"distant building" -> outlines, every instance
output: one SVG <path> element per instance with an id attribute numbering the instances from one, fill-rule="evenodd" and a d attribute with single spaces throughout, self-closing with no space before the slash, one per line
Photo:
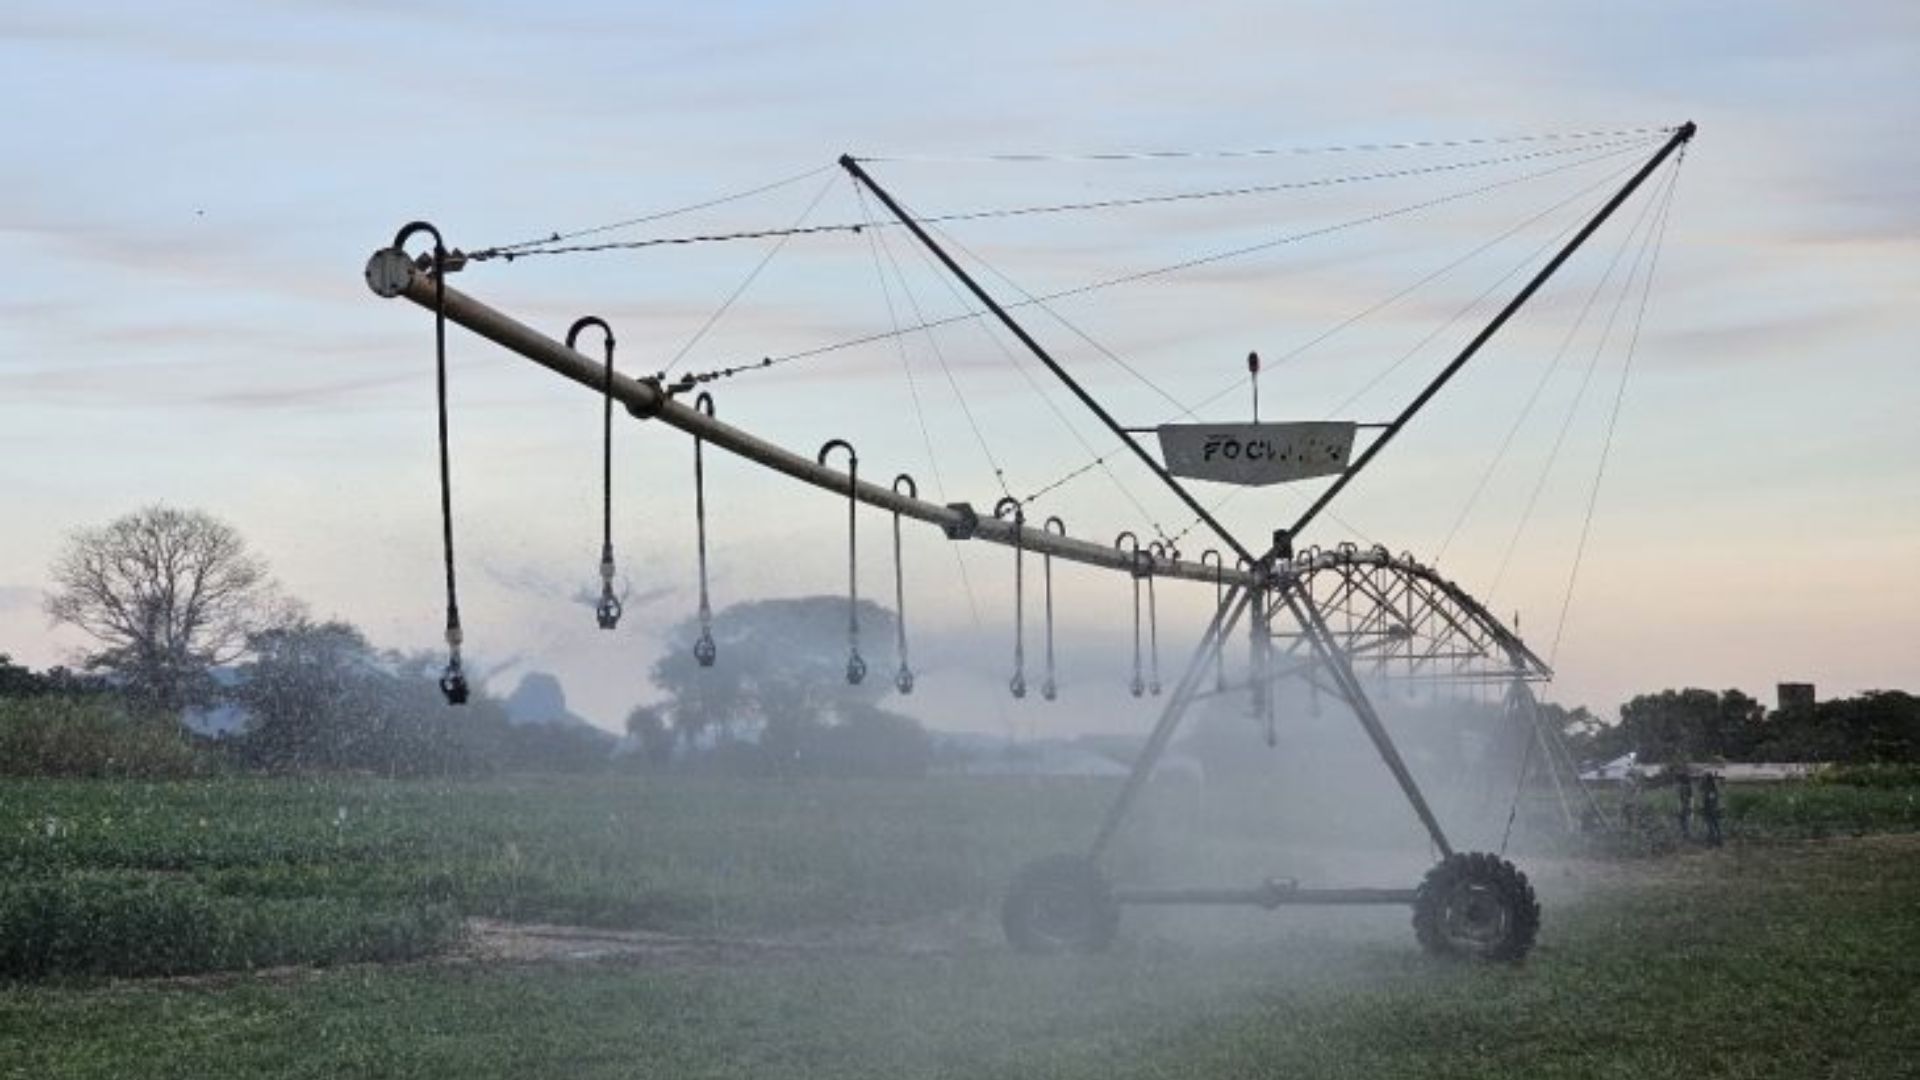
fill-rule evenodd
<path id="1" fill-rule="evenodd" d="M 1777 688 L 1777 711 L 1784 713 L 1793 713 L 1811 711 L 1816 705 L 1816 691 L 1813 683 L 1778 683 Z"/>
<path id="2" fill-rule="evenodd" d="M 1684 770 L 1696 776 L 1711 772 L 1727 783 L 1765 783 L 1806 780 L 1826 765 L 1819 763 L 1754 763 L 1709 761 L 1671 764 L 1642 764 L 1637 761 L 1634 754 L 1629 753 L 1609 762 L 1595 766 L 1578 774 L 1582 782 L 1607 784 L 1621 783 L 1632 777 L 1650 781 L 1672 771 Z"/>

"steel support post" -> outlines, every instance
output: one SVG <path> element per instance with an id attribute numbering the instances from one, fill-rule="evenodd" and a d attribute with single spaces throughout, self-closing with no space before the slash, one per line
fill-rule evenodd
<path id="1" fill-rule="evenodd" d="M 1236 586 L 1226 595 L 1168 698 L 1161 715 L 1137 758 L 1120 792 L 1112 804 L 1088 852 L 1088 859 L 1098 862 L 1179 726 L 1213 657 L 1248 606 L 1253 591 Z"/>
<path id="2" fill-rule="evenodd" d="M 1317 657 L 1334 679 L 1338 691 L 1352 710 L 1443 857 L 1451 857 L 1453 850 L 1438 821 L 1365 692 L 1346 655 L 1310 597 L 1290 583 L 1282 583 L 1279 595 L 1301 626 Z"/>

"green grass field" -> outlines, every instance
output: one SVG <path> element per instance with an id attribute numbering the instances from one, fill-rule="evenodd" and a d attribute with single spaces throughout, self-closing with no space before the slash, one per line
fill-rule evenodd
<path id="1" fill-rule="evenodd" d="M 897 920 L 989 900 L 1026 858 L 1083 844 L 1109 789 L 1089 784 L 845 782 L 808 784 L 595 777 L 453 784 L 228 779 L 170 783 L 11 780 L 0 786 L 0 974 L 172 974 L 283 963 L 410 958 L 445 947 L 461 915 L 703 933 L 756 933 L 804 926 Z M 205 954 L 157 945 L 189 932 L 205 940 Z M 271 906 L 288 930 L 279 940 L 253 913 Z"/>
<path id="2" fill-rule="evenodd" d="M 1547 905 L 1540 948 L 1518 969 L 1438 963 L 1416 950 L 1403 910 L 1129 913 L 1118 948 L 1099 957 L 1032 958 L 999 944 L 991 911 L 1011 871 L 1027 857 L 1082 845 L 1112 788 L 1100 783 L 944 780 L 921 783 L 759 783 L 598 777 L 436 785 L 369 781 L 11 782 L 0 784 L 0 950 L 0 1075 L 11 1076 L 1322 1076 L 1906 1076 L 1920 1051 L 1920 836 L 1871 834 L 1914 827 L 1912 792 L 1792 787 L 1729 798 L 1731 847 L 1609 859 L 1524 856 Z M 708 939 L 712 946 L 596 959 L 511 961 L 475 949 L 467 916 L 657 930 Z"/>

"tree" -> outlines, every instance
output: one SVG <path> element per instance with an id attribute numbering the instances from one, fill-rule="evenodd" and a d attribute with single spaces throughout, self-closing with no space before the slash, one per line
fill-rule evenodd
<path id="1" fill-rule="evenodd" d="M 1621 708 L 1621 725 L 1627 746 L 1636 752 L 1640 761 L 1648 763 L 1675 763 L 1709 758 L 1746 759 L 1761 739 L 1764 710 L 1757 702 L 1737 689 L 1718 694 L 1704 689 L 1691 688 L 1637 696 Z"/>
<path id="2" fill-rule="evenodd" d="M 843 703 L 876 702 L 892 689 L 888 666 L 877 657 L 863 652 L 872 671 L 859 686 L 846 683 L 847 639 L 847 603 L 843 598 L 818 596 L 747 602 L 731 606 L 714 615 L 712 630 L 721 658 L 712 668 L 700 667 L 691 652 L 699 624 L 686 619 L 668 637 L 676 646 L 654 664 L 650 678 L 671 699 L 668 708 L 675 731 L 691 743 L 712 727 L 728 738 L 736 731 L 773 732 L 777 741 L 786 732 L 817 721 Z M 866 644 L 894 641 L 894 615 L 869 601 L 860 602 L 860 620 Z"/>
<path id="3" fill-rule="evenodd" d="M 112 687 L 100 676 L 75 672 L 63 666 L 56 666 L 39 673 L 14 662 L 8 654 L 0 653 L 0 699 L 51 696 L 72 697 L 91 696 L 109 693 Z"/>
<path id="4" fill-rule="evenodd" d="M 289 607 L 278 598 L 263 561 L 251 554 L 236 529 L 204 512 L 155 505 L 124 515 L 103 527 L 74 531 L 52 568 L 54 586 L 45 609 L 56 622 L 72 625 L 94 639 L 100 647 L 85 656 L 86 669 L 113 674 L 133 700 L 170 713 L 212 699 L 211 669 L 242 657 L 250 636 L 286 616 Z"/>
<path id="5" fill-rule="evenodd" d="M 35 696 L 44 692 L 43 679 L 28 668 L 14 663 L 8 654 L 0 652 L 0 698 Z"/>
<path id="6" fill-rule="evenodd" d="M 741 603 L 715 614 L 712 628 L 720 658 L 714 667 L 700 668 L 691 651 L 699 626 L 689 619 L 668 636 L 676 645 L 652 667 L 652 680 L 670 699 L 666 707 L 674 729 L 691 747 L 708 729 L 718 728 L 724 743 L 737 733 L 755 732 L 768 767 L 778 772 L 793 772 L 813 733 L 830 722 L 850 720 L 860 709 L 871 709 L 891 690 L 895 615 L 880 606 L 862 600 L 859 611 L 863 655 L 870 670 L 858 686 L 846 682 L 848 608 L 845 598 L 819 596 Z"/>
<path id="7" fill-rule="evenodd" d="M 388 695 L 387 674 L 377 668 L 373 651 L 359 631 L 343 622 L 314 623 L 304 620 L 257 633 L 248 642 L 254 658 L 240 669 L 240 682 L 233 699 L 246 711 L 246 749 L 253 763 L 280 771 L 336 769 L 364 762 L 383 725 Z"/>
<path id="8" fill-rule="evenodd" d="M 810 773 L 847 777 L 924 777 L 932 758 L 932 741 L 925 730 L 911 718 L 867 704 L 850 705 L 836 725 L 812 729 L 801 745 L 800 766 Z"/>
<path id="9" fill-rule="evenodd" d="M 1920 698 L 1902 691 L 1867 691 L 1860 696 L 1821 704 L 1817 710 L 1822 719 L 1849 732 L 1853 761 L 1881 763 L 1920 763 Z"/>
<path id="10" fill-rule="evenodd" d="M 498 702 L 478 692 L 466 709 L 448 709 L 437 690 L 434 659 L 376 651 L 356 628 L 341 621 L 318 623 L 302 618 L 250 637 L 250 660 L 239 668 L 234 700 L 247 712 L 246 727 L 235 748 L 249 765 L 277 772 L 360 770 L 393 776 L 489 773 L 509 761 L 515 748 L 505 711 Z"/>
<path id="11" fill-rule="evenodd" d="M 1765 721 L 1760 753 L 1771 760 L 1842 763 L 1887 763 L 1920 761 L 1920 698 L 1900 691 L 1868 691 L 1858 697 L 1821 701 L 1813 710 L 1776 712 Z"/>
<path id="12" fill-rule="evenodd" d="M 676 735 L 659 708 L 645 705 L 635 706 L 625 719 L 626 733 L 637 742 L 642 760 L 653 769 L 665 768 L 671 761 Z"/>

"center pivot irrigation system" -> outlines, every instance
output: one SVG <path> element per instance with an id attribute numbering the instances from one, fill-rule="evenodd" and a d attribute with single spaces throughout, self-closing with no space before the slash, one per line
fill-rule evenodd
<path id="1" fill-rule="evenodd" d="M 448 249 L 433 226 L 415 221 L 370 257 L 365 278 L 378 296 L 408 298 L 436 315 L 441 483 L 450 657 L 441 685 L 451 704 L 466 701 L 447 471 L 445 325 L 450 321 L 604 396 L 603 426 L 610 435 L 615 400 L 636 418 L 674 427 L 694 438 L 701 588 L 696 656 L 703 667 L 717 662 L 707 594 L 702 448 L 705 444 L 848 499 L 850 580 L 857 565 L 852 539 L 861 503 L 894 516 L 896 601 L 901 598 L 897 537 L 903 518 L 938 526 L 950 540 L 1003 544 L 1045 559 L 1048 613 L 1044 699 L 1054 699 L 1051 559 L 1125 573 L 1134 580 L 1134 696 L 1145 691 L 1139 640 L 1139 591 L 1164 578 L 1212 585 L 1217 603 L 1198 644 L 1167 691 L 1156 723 L 1087 850 L 1040 859 L 1019 871 L 1002 905 L 1003 926 L 1013 945 L 1030 951 L 1099 950 L 1113 941 L 1121 907 L 1128 904 L 1410 905 L 1419 942 L 1432 952 L 1514 961 L 1528 953 L 1538 931 L 1540 909 L 1525 875 L 1498 854 L 1456 851 L 1367 693 L 1363 677 L 1504 688 L 1504 710 L 1541 732 L 1531 683 L 1552 677 L 1546 663 L 1480 602 L 1430 567 L 1381 547 L 1300 547 L 1304 532 L 1474 356 L 1697 129 L 1688 123 L 1663 132 L 1665 140 L 1401 410 L 1386 424 L 1260 423 L 1244 424 L 1167 425 L 1159 430 L 1163 458 L 1157 458 L 1070 373 L 950 251 L 852 156 L 838 163 L 996 320 L 1213 532 L 1225 549 L 1186 560 L 1170 541 L 1142 546 L 1129 531 L 1110 546 L 1068 536 L 1058 517 L 1031 526 L 1021 501 L 1008 497 L 984 516 L 967 504 L 926 502 L 905 474 L 885 486 L 862 479 L 852 445 L 833 439 L 814 456 L 795 453 L 717 419 L 707 393 L 689 404 L 679 399 L 697 380 L 631 377 L 614 370 L 612 330 L 595 318 L 582 319 L 559 341 L 450 286 L 446 278 L 473 258 Z M 1245 689 L 1272 742 L 1275 683 L 1294 678 L 1347 705 L 1426 831 L 1440 860 L 1414 888 L 1310 888 L 1272 878 L 1245 888 L 1128 888 L 1112 885 L 1101 868 L 1112 841 L 1196 700 Z M 1334 478 L 1297 518 L 1256 547 L 1229 531 L 1181 480 L 1263 484 L 1313 476 Z M 606 520 L 600 568 L 604 588 L 595 616 L 609 630 L 619 621 L 610 517 Z M 1222 661 L 1226 643 L 1245 623 L 1250 661 L 1245 685 L 1230 688 Z M 868 672 L 859 648 L 857 589 L 850 583 L 848 682 L 859 683 Z M 573 347 L 586 329 L 600 330 L 606 352 L 598 362 Z M 912 693 L 902 622 L 896 687 Z M 1011 690 L 1026 695 L 1022 639 Z M 424 254 L 408 255 L 406 245 L 422 233 L 434 242 Z M 1374 433 L 1353 455 L 1356 426 Z M 1161 693 L 1156 648 L 1151 671 L 1152 693 Z M 603 477 L 611 492 L 611 453 Z M 828 464 L 838 452 L 846 470 Z"/>

